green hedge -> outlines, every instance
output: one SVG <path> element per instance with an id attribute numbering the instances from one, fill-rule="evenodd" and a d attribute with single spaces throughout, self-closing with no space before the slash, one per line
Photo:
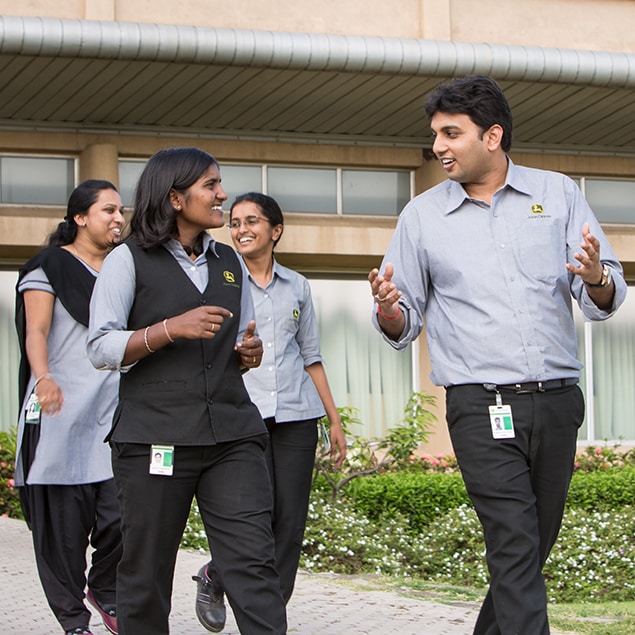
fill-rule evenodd
<path id="1" fill-rule="evenodd" d="M 571 509 L 581 509 L 589 511 L 600 511 L 619 510 L 626 506 L 635 504 L 635 466 L 625 466 L 618 468 L 611 468 L 590 472 L 575 472 L 569 490 L 568 505 Z"/>
<path id="2" fill-rule="evenodd" d="M 457 473 L 447 473 L 419 474 L 408 472 L 394 472 L 367 478 L 356 479 L 347 486 L 346 493 L 356 511 L 375 521 L 381 518 L 392 518 L 399 514 L 408 519 L 409 529 L 414 533 L 419 533 L 431 522 L 449 511 L 470 502 L 461 475 Z"/>
<path id="3" fill-rule="evenodd" d="M 356 511 L 375 521 L 400 515 L 408 519 L 409 529 L 414 533 L 419 533 L 429 524 L 450 511 L 470 502 L 461 477 L 459 473 L 428 473 L 392 472 L 371 477 L 355 479 L 345 488 L 345 494 Z M 573 509 L 582 509 L 590 511 L 617 510 L 635 503 L 635 467 L 627 466 L 619 468 L 610 468 L 602 471 L 574 473 L 568 499 L 568 508 Z"/>

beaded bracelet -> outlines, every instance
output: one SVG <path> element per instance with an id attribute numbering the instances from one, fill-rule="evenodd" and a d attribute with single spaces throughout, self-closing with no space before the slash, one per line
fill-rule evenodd
<path id="1" fill-rule="evenodd" d="M 155 351 L 149 346 L 148 339 L 148 333 L 150 326 L 147 326 L 144 331 L 144 341 L 146 348 L 149 353 L 154 353 Z"/>

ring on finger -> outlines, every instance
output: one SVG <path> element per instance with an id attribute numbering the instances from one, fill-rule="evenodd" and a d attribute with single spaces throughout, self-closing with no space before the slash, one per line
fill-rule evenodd
<path id="1" fill-rule="evenodd" d="M 386 297 L 381 297 L 377 294 L 375 294 L 374 297 L 378 302 L 382 302 L 386 300 Z"/>

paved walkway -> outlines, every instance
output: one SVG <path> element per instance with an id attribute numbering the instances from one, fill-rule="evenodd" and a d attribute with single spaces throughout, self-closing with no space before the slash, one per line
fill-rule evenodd
<path id="1" fill-rule="evenodd" d="M 288 607 L 288 634 L 300 635 L 470 635 L 476 616 L 477 605 L 464 603 L 440 604 L 390 591 L 379 590 L 366 576 L 354 577 L 300 572 L 293 597 Z M 0 635 L 61 635 L 62 631 L 47 605 L 36 573 L 30 533 L 23 521 L 0 517 Z M 170 622 L 172 635 L 210 635 L 196 620 L 194 610 L 195 585 L 190 576 L 197 571 L 206 556 L 190 551 L 181 550 L 177 562 Z M 92 629 L 95 635 L 110 635 L 93 611 Z M 224 635 L 240 635 L 230 609 Z"/>

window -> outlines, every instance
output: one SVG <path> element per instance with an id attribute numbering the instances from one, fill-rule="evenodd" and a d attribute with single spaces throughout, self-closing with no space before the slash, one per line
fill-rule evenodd
<path id="1" fill-rule="evenodd" d="M 624 440 L 632 443 L 635 439 L 633 424 L 635 417 L 635 343 L 635 287 L 629 286 L 625 302 L 610 319 L 600 322 L 584 322 L 580 311 L 574 304 L 579 343 L 579 358 L 585 365 L 581 378 L 580 386 L 585 394 L 586 404 L 586 413 L 585 422 L 579 434 L 579 441 L 586 443 L 597 443 L 605 441 L 620 442 Z"/>
<path id="2" fill-rule="evenodd" d="M 406 170 L 354 170 L 334 167 L 322 168 L 287 166 L 272 166 L 264 164 L 242 164 L 220 163 L 223 190 L 228 194 L 227 209 L 238 195 L 251 191 L 264 192 L 277 200 L 284 212 L 397 216 L 412 196 L 411 172 Z M 129 207 L 133 204 L 134 188 L 146 161 L 125 159 L 119 161 L 119 184 L 124 206 Z"/>
<path id="3" fill-rule="evenodd" d="M 137 181 L 146 164 L 145 160 L 120 160 L 118 168 L 119 176 L 119 190 L 124 207 L 131 208 L 134 202 L 134 194 Z"/>
<path id="4" fill-rule="evenodd" d="M 267 193 L 278 201 L 283 210 L 291 212 L 302 212 L 335 213 L 337 209 L 337 180 L 336 169 L 295 168 L 291 167 L 268 167 L 267 172 Z"/>
<path id="5" fill-rule="evenodd" d="M 262 167 L 253 165 L 243 165 L 223 164 L 220 166 L 221 172 L 222 186 L 228 197 L 227 203 L 225 209 L 229 210 L 232 203 L 238 195 L 248 192 L 263 192 L 262 179 Z"/>
<path id="6" fill-rule="evenodd" d="M 75 163 L 74 159 L 48 157 L 2 156 L 0 160 L 0 203 L 7 204 L 55 205 L 66 205 L 69 197 L 75 185 Z"/>
<path id="7" fill-rule="evenodd" d="M 413 390 L 413 346 L 409 346 L 405 351 L 396 351 L 389 346 L 371 324 L 373 304 L 367 280 L 309 278 L 319 328 L 321 352 L 330 387 L 337 407 L 349 406 L 357 409 L 364 428 L 351 431 L 366 437 L 384 437 L 388 428 L 396 426 L 402 421 L 404 408 Z"/>
<path id="8" fill-rule="evenodd" d="M 583 184 L 585 196 L 599 221 L 603 223 L 618 223 L 635 224 L 635 180 L 628 180 L 583 178 Z"/>
<path id="9" fill-rule="evenodd" d="M 397 172 L 361 170 L 342 170 L 342 210 L 344 214 L 390 215 L 395 216 L 401 211 L 411 197 L 410 186 L 410 176 L 408 172 Z"/>

